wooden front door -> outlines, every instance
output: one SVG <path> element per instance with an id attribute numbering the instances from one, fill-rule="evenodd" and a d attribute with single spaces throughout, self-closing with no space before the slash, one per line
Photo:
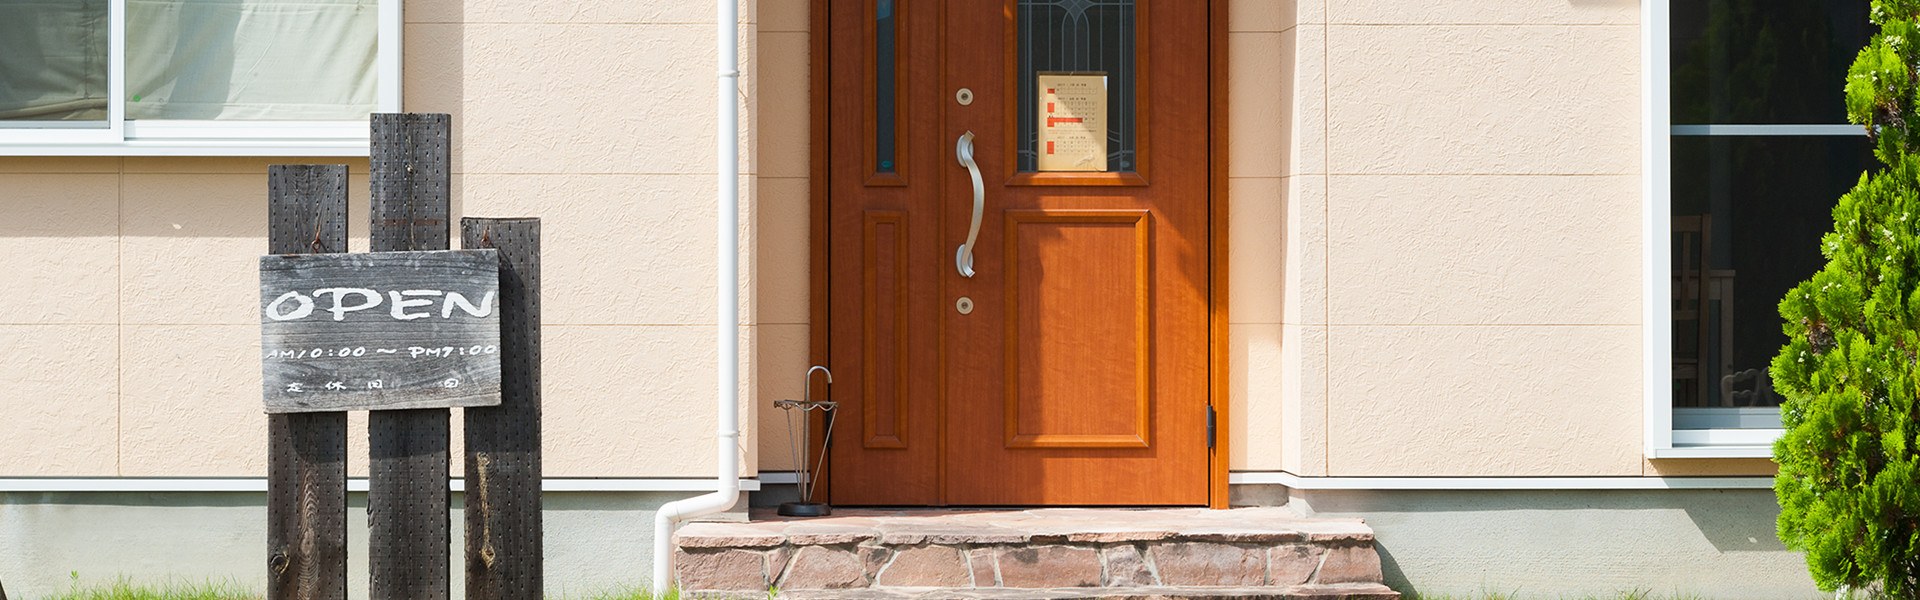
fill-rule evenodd
<path id="1" fill-rule="evenodd" d="M 827 116 L 827 207 L 829 349 L 833 399 L 841 403 L 827 473 L 831 502 L 841 505 L 1198 505 L 1208 503 L 1210 238 L 1208 2 L 1146 0 L 832 0 L 828 9 Z"/>

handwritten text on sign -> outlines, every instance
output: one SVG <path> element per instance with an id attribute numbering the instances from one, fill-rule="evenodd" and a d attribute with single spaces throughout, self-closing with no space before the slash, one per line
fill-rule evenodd
<path id="1" fill-rule="evenodd" d="M 260 258 L 260 275 L 264 405 L 267 413 L 489 406 L 500 404 L 498 256 L 494 249 L 475 250 L 344 254 L 271 255 Z"/>

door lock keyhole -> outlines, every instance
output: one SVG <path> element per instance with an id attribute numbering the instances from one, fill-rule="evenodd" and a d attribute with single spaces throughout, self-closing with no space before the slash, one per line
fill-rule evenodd
<path id="1" fill-rule="evenodd" d="M 961 297 L 955 302 L 956 311 L 963 315 L 970 314 L 974 309 L 974 302 L 968 297 Z"/>
<path id="2" fill-rule="evenodd" d="M 955 96 L 957 103 L 963 106 L 970 105 L 974 99 L 974 93 L 968 88 L 961 88 L 956 92 Z"/>

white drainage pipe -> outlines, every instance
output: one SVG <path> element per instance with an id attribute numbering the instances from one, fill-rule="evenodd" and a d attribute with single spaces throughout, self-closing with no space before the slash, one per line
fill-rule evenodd
<path id="1" fill-rule="evenodd" d="M 673 583 L 674 528 L 679 522 L 728 510 L 737 503 L 739 492 L 739 421 L 738 398 L 739 381 L 738 252 L 739 169 L 738 158 L 738 18 L 736 0 L 717 0 L 718 66 L 718 264 L 718 375 L 717 490 L 712 493 L 668 503 L 656 513 L 652 590 L 657 595 L 664 595 Z"/>

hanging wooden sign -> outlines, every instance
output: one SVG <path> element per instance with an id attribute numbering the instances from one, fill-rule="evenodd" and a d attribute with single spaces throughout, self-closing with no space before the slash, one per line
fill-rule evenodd
<path id="1" fill-rule="evenodd" d="M 260 257 L 260 275 L 264 405 L 267 413 L 276 413 L 492 406 L 500 404 L 500 337 L 498 259 L 495 249 L 345 254 L 269 255 Z"/>

